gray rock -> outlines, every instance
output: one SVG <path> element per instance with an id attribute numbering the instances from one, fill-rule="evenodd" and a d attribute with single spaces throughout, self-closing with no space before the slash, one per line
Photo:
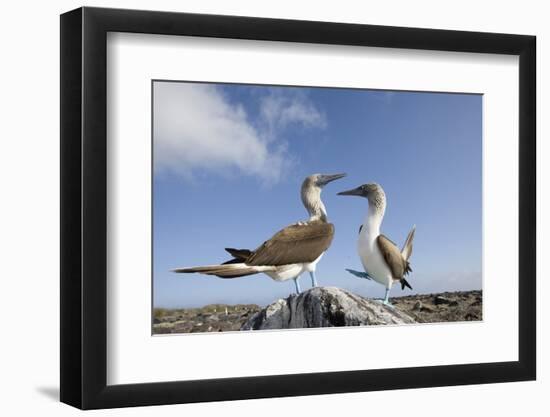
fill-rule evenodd
<path id="1" fill-rule="evenodd" d="M 386 306 L 378 301 L 366 299 L 343 289 L 332 287 L 316 287 L 297 295 L 293 294 L 285 299 L 280 299 L 253 315 L 242 325 L 241 330 L 281 329 L 373 325 L 403 324 L 416 323 L 412 317 L 396 308 Z"/>

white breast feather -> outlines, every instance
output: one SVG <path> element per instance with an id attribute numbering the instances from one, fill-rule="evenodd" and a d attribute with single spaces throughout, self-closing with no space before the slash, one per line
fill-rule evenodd
<path id="1" fill-rule="evenodd" d="M 392 273 L 385 261 L 376 242 L 376 237 L 370 236 L 363 230 L 362 230 L 359 236 L 357 247 L 358 253 L 365 270 L 375 281 L 389 288 L 391 288 L 393 281 Z"/>

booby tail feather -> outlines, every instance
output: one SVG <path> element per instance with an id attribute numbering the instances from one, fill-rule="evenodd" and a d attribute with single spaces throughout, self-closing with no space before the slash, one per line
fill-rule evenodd
<path id="1" fill-rule="evenodd" d="M 173 272 L 180 273 L 198 273 L 208 275 L 214 275 L 223 278 L 236 278 L 268 271 L 273 270 L 273 267 L 259 266 L 251 266 L 234 259 L 220 265 L 212 265 L 196 267 L 174 269 Z"/>
<path id="2" fill-rule="evenodd" d="M 401 253 L 404 259 L 407 260 L 409 259 L 412 253 L 413 241 L 415 233 L 416 228 L 415 224 L 409 233 L 405 242 L 402 249 Z"/>
<path id="3" fill-rule="evenodd" d="M 403 278 L 399 281 L 401 282 L 401 286 L 402 290 L 404 290 L 406 286 L 407 287 L 412 290 L 412 287 L 405 278 Z"/>

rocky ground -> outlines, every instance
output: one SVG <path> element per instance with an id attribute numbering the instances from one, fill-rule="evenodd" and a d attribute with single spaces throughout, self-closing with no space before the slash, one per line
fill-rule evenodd
<path id="1" fill-rule="evenodd" d="M 261 310 L 260 306 L 252 304 L 247 305 L 241 304 L 235 305 L 213 304 L 199 308 L 179 309 L 154 309 L 153 328 L 153 334 L 182 333 L 210 332 L 233 331 L 238 331 L 249 316 Z"/>
<path id="2" fill-rule="evenodd" d="M 230 305 L 217 304 L 205 306 L 201 308 L 181 309 L 154 309 L 153 334 L 209 332 L 238 331 L 256 313 L 261 311 L 262 307 L 253 304 L 243 305 Z M 482 291 L 468 291 L 466 292 L 448 292 L 436 294 L 425 294 L 390 298 L 390 300 L 399 311 L 407 314 L 419 323 L 429 323 L 463 321 L 477 321 L 482 320 Z"/>
<path id="3" fill-rule="evenodd" d="M 467 291 L 465 292 L 448 292 L 436 294 L 426 294 L 389 298 L 395 307 L 407 313 L 420 323 L 452 322 L 457 321 L 478 321 L 482 320 L 482 291 Z"/>

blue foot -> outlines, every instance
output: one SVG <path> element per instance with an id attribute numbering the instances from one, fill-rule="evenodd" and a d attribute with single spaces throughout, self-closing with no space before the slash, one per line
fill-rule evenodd
<path id="1" fill-rule="evenodd" d="M 371 280 L 373 280 L 372 279 L 368 273 L 364 272 L 362 272 L 350 269 L 344 269 L 348 272 L 357 277 L 366 279 Z"/>
<path id="2" fill-rule="evenodd" d="M 311 281 L 312 283 L 312 287 L 317 287 L 318 285 L 316 278 L 315 273 L 313 270 L 312 272 L 310 272 Z"/>
<path id="3" fill-rule="evenodd" d="M 391 308 L 395 308 L 393 304 L 391 302 L 383 300 L 382 303 L 383 304 Z"/>
<path id="4" fill-rule="evenodd" d="M 381 304 L 391 308 L 394 309 L 395 307 L 392 303 L 388 301 L 386 302 L 385 300 L 381 299 L 374 299 L 372 300 Z"/>

